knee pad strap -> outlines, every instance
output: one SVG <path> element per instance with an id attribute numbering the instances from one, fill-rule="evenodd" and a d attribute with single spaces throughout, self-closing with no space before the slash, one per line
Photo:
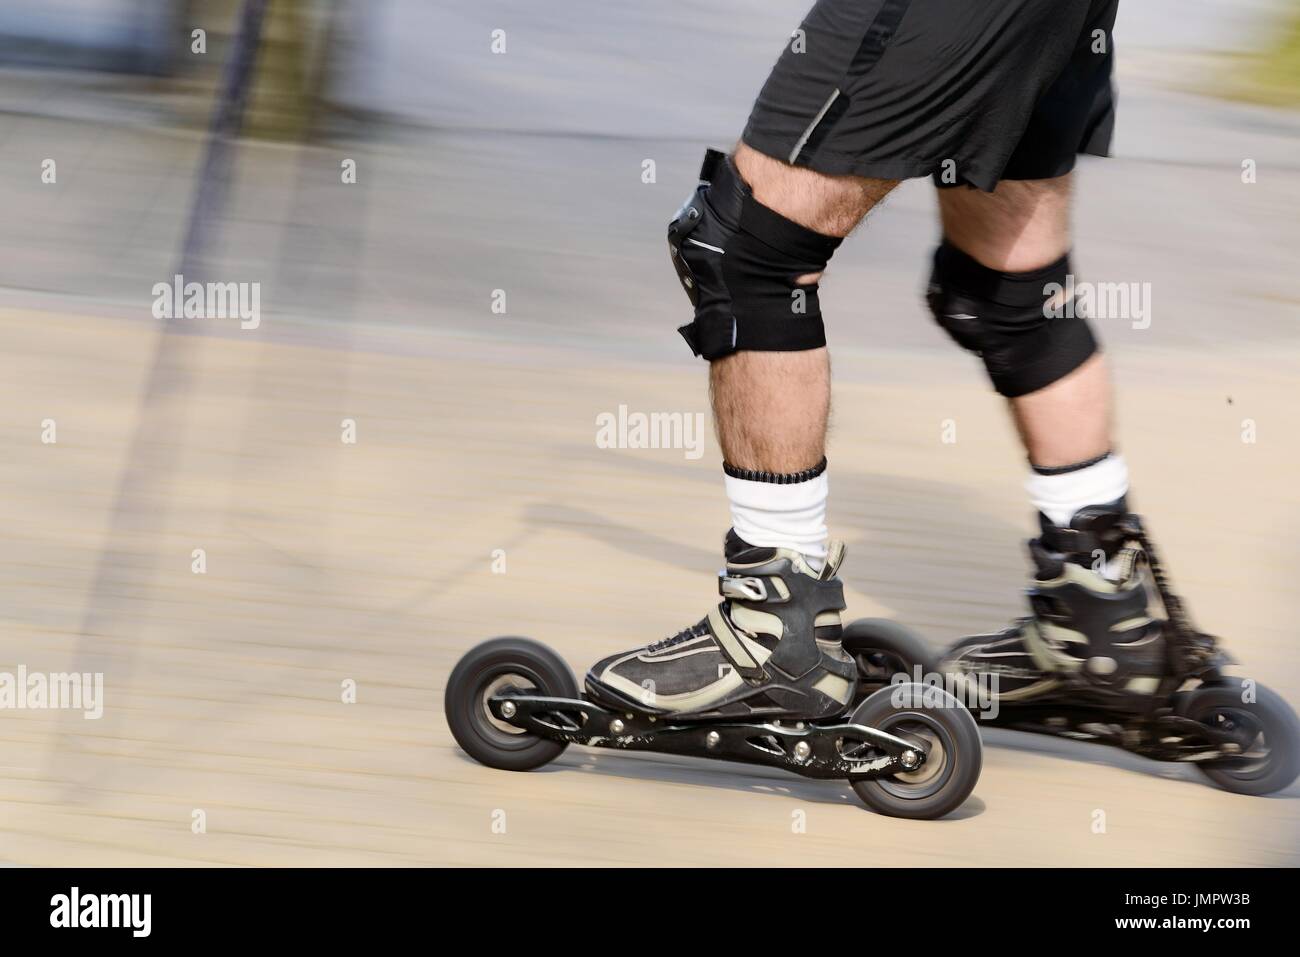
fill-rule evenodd
<path id="1" fill-rule="evenodd" d="M 695 320 L 679 329 L 694 354 L 712 360 L 740 350 L 795 351 L 814 349 L 826 345 L 816 283 L 797 285 L 794 280 L 802 275 L 821 272 L 842 240 L 811 231 L 756 201 L 726 156 L 710 149 L 700 174 L 701 184 L 669 225 L 668 238 L 673 264 L 695 310 Z"/>
<path id="2" fill-rule="evenodd" d="M 1005 397 L 1016 397 L 1039 390 L 1073 371 L 1097 351 L 1097 343 L 1086 320 L 1057 299 L 1070 271 L 1069 255 L 1041 269 L 1023 273 L 1003 273 L 987 268 L 946 241 L 937 248 L 927 299 L 936 320 L 959 345 L 981 356 L 996 390 Z"/>

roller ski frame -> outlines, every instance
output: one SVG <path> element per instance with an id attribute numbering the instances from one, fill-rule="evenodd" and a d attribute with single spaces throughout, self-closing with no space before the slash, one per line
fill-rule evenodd
<path id="1" fill-rule="evenodd" d="M 468 651 L 450 676 L 446 693 L 446 714 L 453 736 L 466 753 L 487 766 L 509 770 L 530 770 L 552 761 L 570 744 L 626 751 L 642 751 L 706 758 L 778 768 L 810 779 L 846 779 L 869 808 L 892 816 L 927 819 L 943 816 L 963 803 L 977 781 L 983 757 L 978 729 L 971 715 L 954 698 L 938 699 L 919 688 L 886 688 L 855 705 L 850 716 L 812 721 L 791 718 L 739 721 L 732 718 L 686 718 L 634 708 L 617 709 L 579 693 L 569 667 L 549 648 L 526 638 L 497 638 Z"/>
<path id="2" fill-rule="evenodd" d="M 1141 706 L 1116 707 L 1123 699 L 1080 678 L 1065 676 L 1050 700 L 1018 704 L 1001 701 L 996 716 L 980 715 L 981 724 L 1114 746 L 1157 761 L 1191 763 L 1221 788 L 1238 794 L 1263 795 L 1287 788 L 1300 773 L 1300 721 L 1285 700 L 1260 684 L 1253 687 L 1253 701 L 1245 701 L 1245 681 L 1222 673 L 1235 660 L 1220 648 L 1217 637 L 1196 630 L 1170 582 L 1141 522 L 1133 515 L 1129 533 L 1145 550 L 1152 582 L 1165 610 L 1168 672 Z M 918 674 L 939 675 L 943 665 L 920 638 L 893 622 L 865 619 L 845 626 L 843 648 L 858 661 L 861 679 L 855 700 L 902 676 L 914 682 Z M 966 679 L 957 675 L 944 677 L 955 685 Z"/>

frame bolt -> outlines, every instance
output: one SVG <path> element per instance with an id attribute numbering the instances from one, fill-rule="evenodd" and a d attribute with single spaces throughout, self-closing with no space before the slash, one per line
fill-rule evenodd
<path id="1" fill-rule="evenodd" d="M 706 746 L 711 749 L 716 747 L 720 743 L 721 737 L 717 731 L 709 731 L 706 737 Z"/>
<path id="2" fill-rule="evenodd" d="M 621 734 L 625 728 L 623 721 L 619 719 L 614 719 L 610 725 L 610 729 L 613 734 Z"/>
<path id="3" fill-rule="evenodd" d="M 795 746 L 793 750 L 794 757 L 800 762 L 806 762 L 809 758 L 811 754 L 811 746 L 805 741 L 800 741 Z"/>

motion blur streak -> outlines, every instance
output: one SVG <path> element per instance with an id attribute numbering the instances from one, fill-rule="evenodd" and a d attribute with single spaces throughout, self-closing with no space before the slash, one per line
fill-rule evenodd
<path id="1" fill-rule="evenodd" d="M 726 515 L 712 440 L 698 459 L 673 449 L 600 446 L 597 418 L 627 409 L 690 414 L 708 410 L 704 376 L 675 333 L 687 309 L 667 260 L 662 229 L 691 186 L 704 145 L 729 146 L 805 0 L 657 4 L 270 0 L 248 43 L 248 101 L 228 128 L 243 3 L 103 0 L 11 0 L 0 12 L 0 314 L 6 352 L 0 381 L 1 671 L 104 673 L 103 719 L 39 708 L 0 715 L 0 861 L 23 864 L 636 864 L 1300 864 L 1295 801 L 1236 798 L 1195 782 L 1191 770 L 1068 742 L 991 732 L 976 800 L 947 824 L 925 828 L 864 813 L 840 787 L 682 759 L 569 751 L 549 773 L 509 776 L 475 766 L 454 747 L 441 716 L 442 683 L 459 653 L 489 634 L 534 634 L 583 667 L 610 648 L 666 635 L 698 610 Z M 1124 402 L 1120 430 L 1141 502 L 1204 629 L 1223 633 L 1250 673 L 1299 701 L 1293 572 L 1299 560 L 1296 252 L 1300 198 L 1300 8 L 1273 0 L 1142 0 L 1122 4 L 1116 32 L 1121 102 L 1115 159 L 1080 162 L 1076 259 L 1083 279 L 1149 288 L 1150 323 L 1115 316 L 1097 322 Z M 846 585 L 852 615 L 895 615 L 937 643 L 1017 614 L 1026 516 L 1015 441 L 975 362 L 951 347 L 920 303 L 925 258 L 934 238 L 933 189 L 921 180 L 903 185 L 837 255 L 822 289 L 836 372 L 834 531 L 855 551 Z M 176 277 L 259 293 L 260 323 L 200 315 L 154 318 L 155 287 Z M 936 607 L 922 584 L 940 573 L 960 590 Z M 611 637 L 598 621 L 635 619 L 643 633 Z M 958 535 L 960 551 L 921 546 Z"/>

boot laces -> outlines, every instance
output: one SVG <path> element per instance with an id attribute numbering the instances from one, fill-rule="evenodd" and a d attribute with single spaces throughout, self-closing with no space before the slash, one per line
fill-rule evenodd
<path id="1" fill-rule="evenodd" d="M 707 620 L 703 620 L 671 636 L 652 643 L 646 649 L 651 652 L 657 652 L 672 647 L 706 636 L 709 632 Z"/>

